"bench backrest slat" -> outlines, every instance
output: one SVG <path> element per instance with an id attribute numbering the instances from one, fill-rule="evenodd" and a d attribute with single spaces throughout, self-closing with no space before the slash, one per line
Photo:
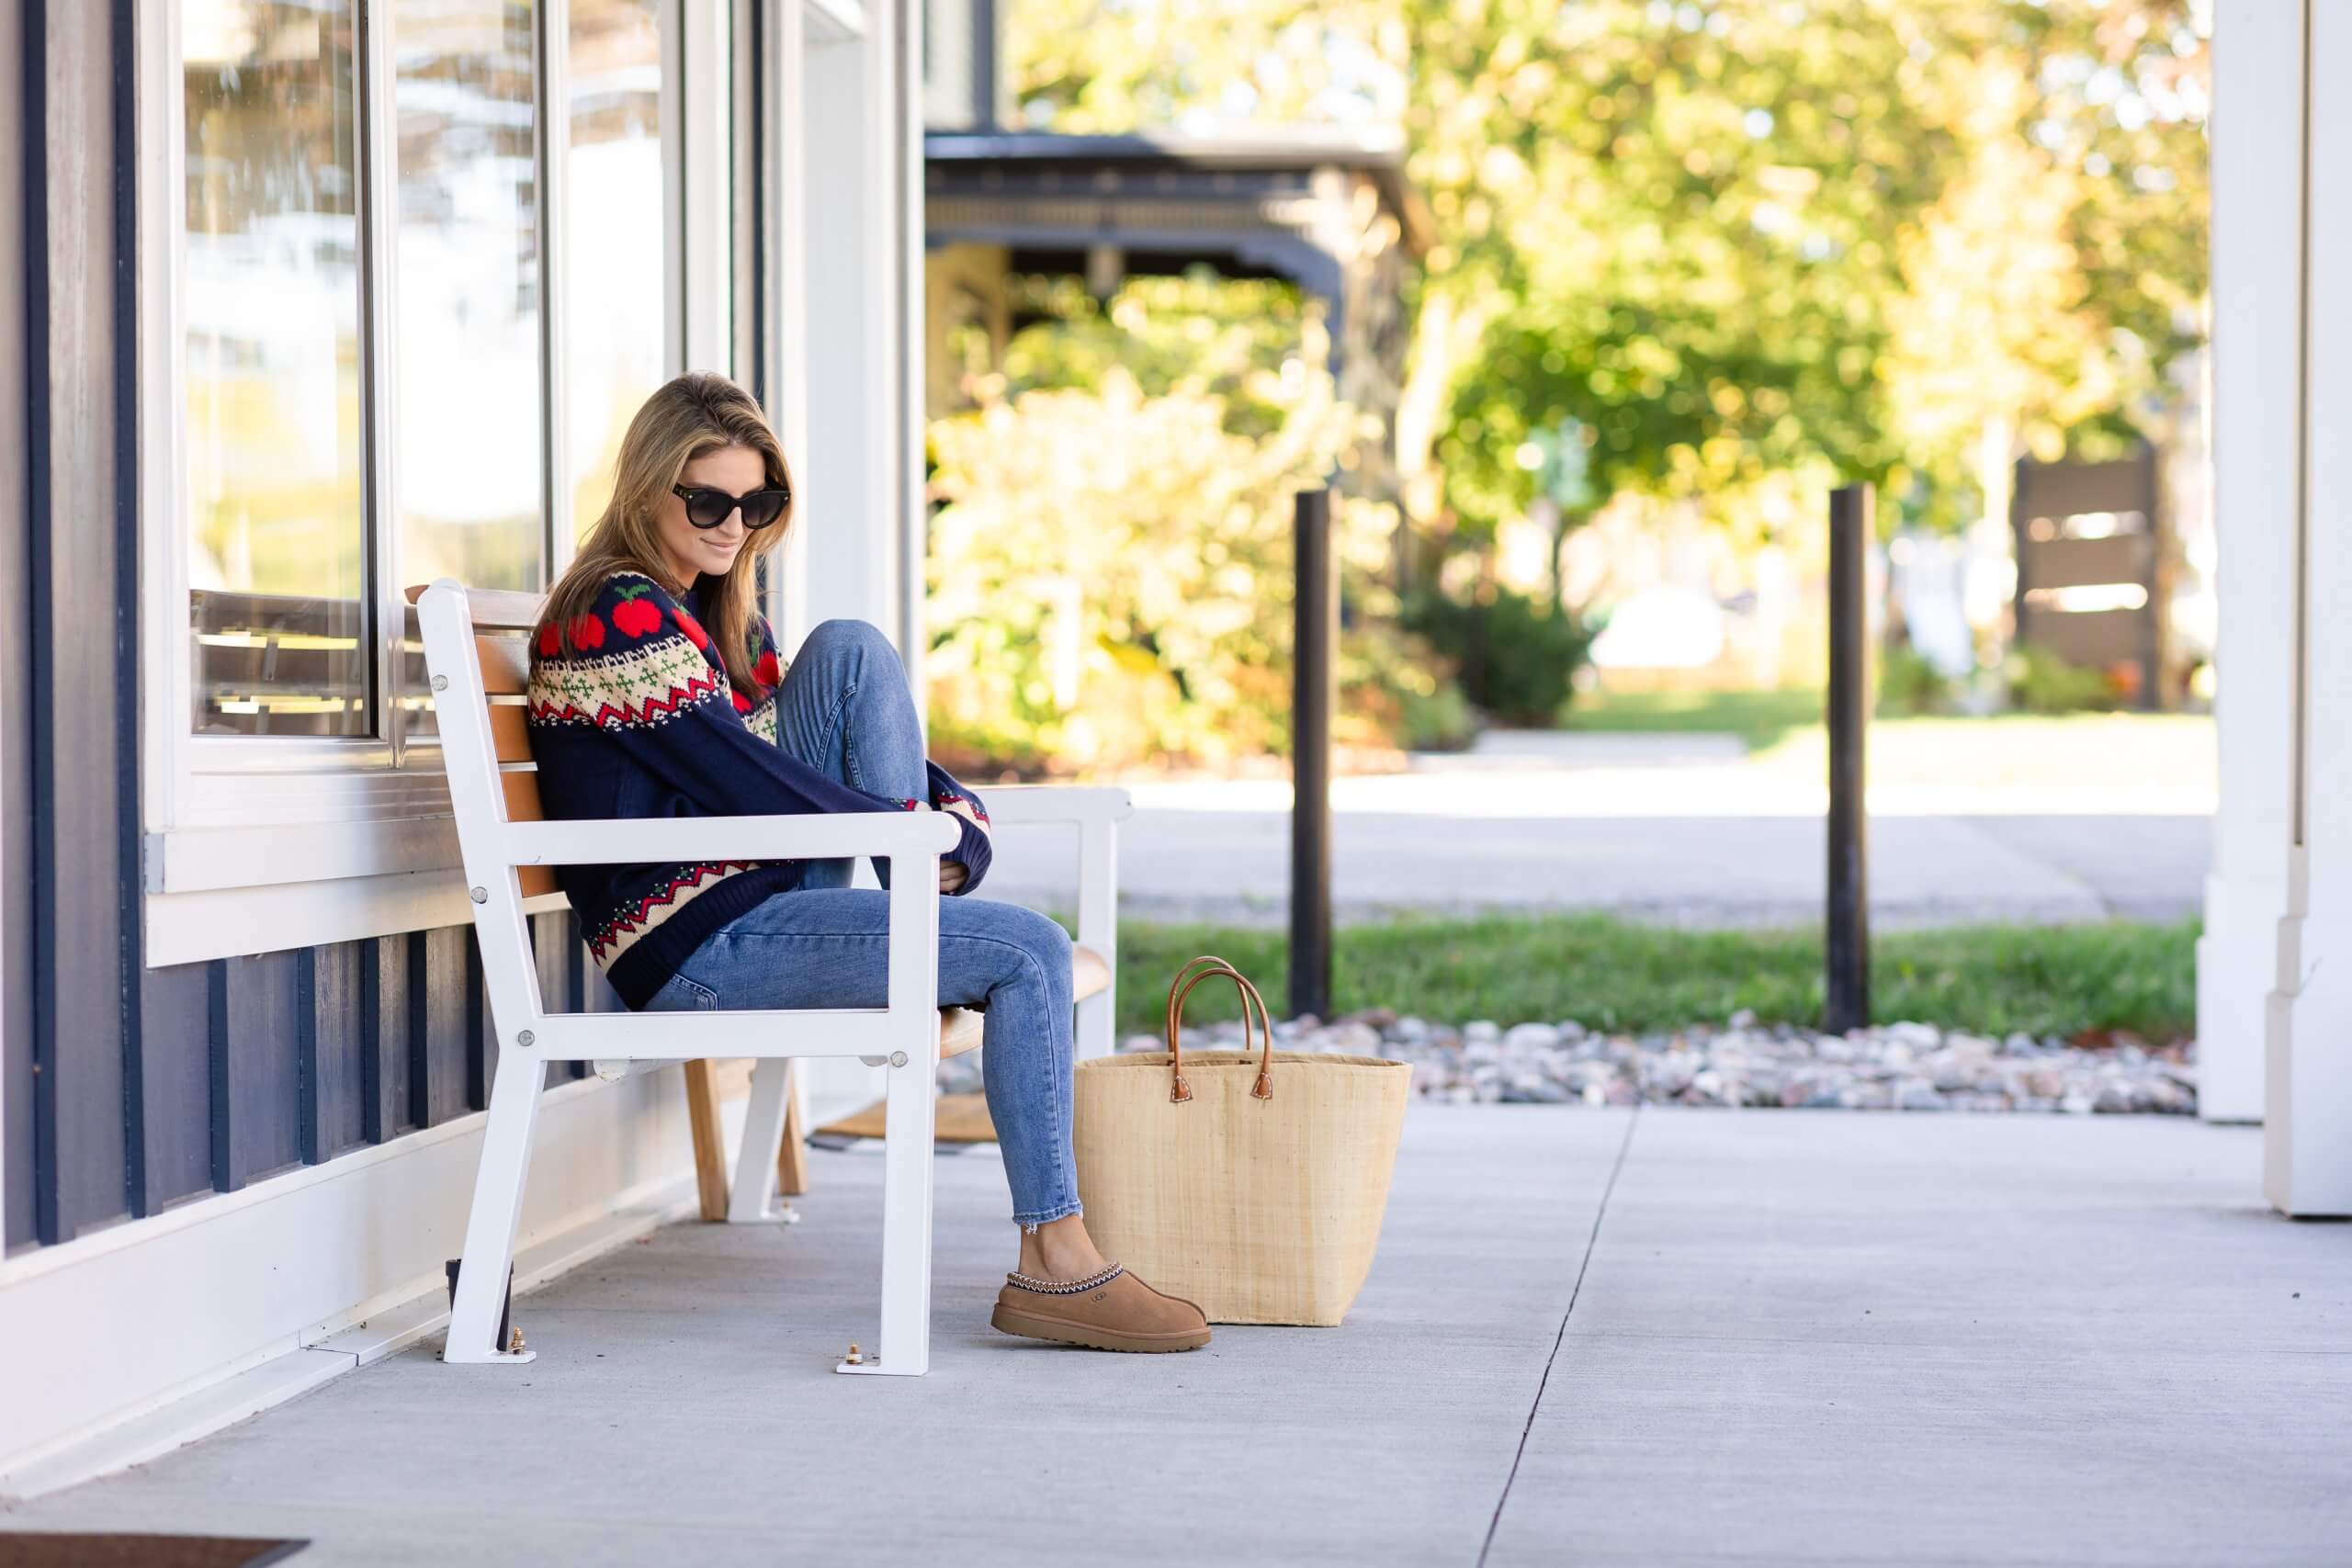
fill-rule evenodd
<path id="1" fill-rule="evenodd" d="M 501 829 L 507 823 L 544 819 L 523 696 L 527 689 L 530 638 L 544 602 L 533 595 L 472 592 L 444 579 L 428 591 L 411 587 L 406 596 L 418 605 L 429 667 L 445 684 L 435 696 L 436 720 L 469 882 L 478 890 L 475 919 L 494 1025 L 504 1041 L 529 1028 L 546 1036 L 550 1020 L 544 1014 L 523 900 L 559 891 L 553 867 L 507 865 Z"/>
<path id="2" fill-rule="evenodd" d="M 533 759 L 526 709 L 520 704 L 503 704 L 492 702 L 488 708 L 496 759 L 501 763 L 533 763 Z"/>

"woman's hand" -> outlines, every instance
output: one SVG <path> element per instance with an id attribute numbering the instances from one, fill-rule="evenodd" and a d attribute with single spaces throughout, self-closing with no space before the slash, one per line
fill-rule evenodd
<path id="1" fill-rule="evenodd" d="M 941 864 L 940 891 L 944 894 L 954 894 L 963 886 L 968 876 L 967 868 L 959 862 L 942 860 Z M 943 807 L 934 806 L 932 809 L 944 811 L 974 824 L 986 837 L 989 825 L 973 812 L 968 802 L 958 799 Z"/>

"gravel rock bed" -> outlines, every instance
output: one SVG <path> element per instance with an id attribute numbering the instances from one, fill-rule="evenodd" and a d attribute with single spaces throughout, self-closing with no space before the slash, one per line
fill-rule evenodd
<path id="1" fill-rule="evenodd" d="M 1414 1091 L 1424 1099 L 1454 1103 L 1675 1104 L 1694 1106 L 1873 1110 L 2194 1114 L 2198 1100 L 2193 1043 L 2154 1047 L 2127 1040 L 2095 1048 L 2017 1033 L 2000 1040 L 1904 1021 L 1837 1035 L 1782 1025 L 1760 1026 L 1744 1013 L 1725 1023 L 1637 1036 L 1593 1032 L 1572 1021 L 1501 1026 L 1485 1020 L 1454 1026 L 1374 1010 L 1324 1022 L 1309 1017 L 1274 1025 L 1278 1049 L 1382 1055 L 1415 1064 Z M 1229 1022 L 1185 1030 L 1185 1048 L 1236 1049 L 1242 1043 L 1240 1025 Z M 1163 1050 L 1158 1036 L 1134 1035 L 1122 1042 L 1122 1051 Z"/>

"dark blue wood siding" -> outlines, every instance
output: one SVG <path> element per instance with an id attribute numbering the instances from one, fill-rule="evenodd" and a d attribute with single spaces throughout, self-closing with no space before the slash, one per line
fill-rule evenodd
<path id="1" fill-rule="evenodd" d="M 432 1126 L 469 1111 L 468 1072 L 475 1043 L 468 1031 L 480 1010 L 473 995 L 472 936 L 469 928 L 459 927 L 424 932 L 419 943 L 424 953 L 427 983 L 422 992 L 422 1062 L 424 1071 L 420 1123 Z"/>
<path id="2" fill-rule="evenodd" d="M 141 1047 L 145 1084 L 143 1137 L 146 1179 L 142 1213 L 156 1213 L 186 1197 L 214 1190 L 209 1111 L 212 1066 L 210 1000 L 211 965 L 198 964 L 147 970 L 142 978 Z M 189 1106 L 206 1107 L 202 1119 L 187 1113 Z"/>
<path id="3" fill-rule="evenodd" d="M 302 1037 L 311 1025 L 304 1013 L 303 953 L 287 951 L 216 963 L 211 987 L 215 998 L 211 1051 L 214 1066 L 210 1110 L 213 1127 L 214 1182 L 222 1190 L 232 1190 L 301 1162 Z"/>
<path id="4" fill-rule="evenodd" d="M 308 950 L 312 968 L 311 1029 L 308 1057 L 309 1094 L 304 1158 L 313 1164 L 366 1144 L 368 1132 L 363 1113 L 366 1071 L 363 1059 L 372 1036 L 367 1020 L 363 971 L 367 943 L 346 942 Z"/>
<path id="5" fill-rule="evenodd" d="M 130 120 L 132 62 L 129 1 L 74 6 L 22 0 L 22 136 L 11 149 L 21 160 L 26 483 L 22 491 L 23 607 L 25 734 L 28 850 L 6 873 L 29 885 L 28 1017 L 31 1127 L 25 1142 L 33 1157 L 30 1219 L 34 1239 L 54 1243 L 107 1225 L 144 1206 L 143 1083 L 138 1050 L 136 897 L 137 705 L 122 672 L 136 670 L 136 387 L 130 267 L 132 160 L 115 153 Z"/>
<path id="6" fill-rule="evenodd" d="M 455 927 L 326 946 L 151 969 L 141 974 L 138 1046 L 145 1086 L 138 1137 L 141 1187 L 132 1209 L 142 1216 L 215 1191 L 229 1191 L 299 1166 L 321 1163 L 482 1109 L 497 1048 L 482 987 L 479 951 L 470 927 Z M 533 934 L 550 1006 L 618 1008 L 617 998 L 587 960 L 573 916 L 556 912 L 533 918 Z M 28 1146 L 18 1162 L 28 1199 L 46 1165 Z M 569 1065 L 549 1075 L 549 1088 L 587 1075 L 585 1065 Z"/>

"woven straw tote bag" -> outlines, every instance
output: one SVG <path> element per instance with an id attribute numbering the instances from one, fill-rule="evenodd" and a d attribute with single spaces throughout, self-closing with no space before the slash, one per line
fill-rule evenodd
<path id="1" fill-rule="evenodd" d="M 1408 1100 L 1410 1065 L 1366 1056 L 1273 1051 L 1270 1019 L 1257 988 L 1224 959 L 1202 956 L 1184 965 L 1169 989 L 1165 1053 L 1126 1054 L 1081 1063 L 1075 1075 L 1075 1142 L 1080 1196 L 1090 1234 L 1104 1254 L 1129 1266 L 1156 1287 L 1196 1303 L 1213 1323 L 1337 1325 L 1351 1307 L 1374 1261 Z M 1238 987 L 1243 1002 L 1244 1050 L 1182 1054 L 1182 1007 L 1193 986 L 1221 976 Z M 1248 1050 L 1253 1022 L 1263 1039 L 1257 1054 Z"/>

